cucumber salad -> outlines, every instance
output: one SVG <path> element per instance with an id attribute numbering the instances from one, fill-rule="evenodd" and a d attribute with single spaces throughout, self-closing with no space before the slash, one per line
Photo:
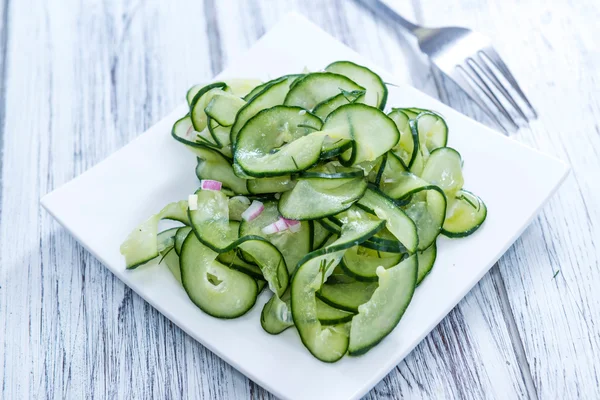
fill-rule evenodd
<path id="1" fill-rule="evenodd" d="M 186 199 L 169 204 L 135 229 L 120 247 L 128 268 L 132 269 L 159 257 L 185 289 L 191 301 L 210 316 L 227 319 L 242 316 L 254 306 L 260 292 L 266 287 L 271 297 L 262 309 L 260 322 L 265 331 L 274 335 L 294 326 L 304 346 L 319 360 L 332 363 L 346 355 L 361 355 L 384 339 L 396 326 L 409 305 L 415 290 L 433 268 L 437 256 L 436 239 L 440 234 L 454 238 L 469 236 L 485 221 L 487 209 L 481 198 L 463 188 L 461 153 L 447 146 L 448 128 L 443 117 L 434 111 L 417 108 L 386 108 L 388 88 L 379 76 L 369 69 L 348 61 L 337 61 L 319 72 L 285 75 L 267 82 L 241 79 L 194 86 L 186 93 L 190 111 L 173 125 L 172 136 L 196 156 L 199 189 Z M 177 220 L 182 226 L 157 232 L 161 219 Z"/>

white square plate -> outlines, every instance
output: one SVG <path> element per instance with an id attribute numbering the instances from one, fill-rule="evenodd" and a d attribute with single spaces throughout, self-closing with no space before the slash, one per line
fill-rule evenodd
<path id="1" fill-rule="evenodd" d="M 295 330 L 290 329 L 275 337 L 262 331 L 259 320 L 261 308 L 268 296 L 264 292 L 251 312 L 236 320 L 219 320 L 206 315 L 193 305 L 166 267 L 155 264 L 127 272 L 118 247 L 133 228 L 167 203 L 185 198 L 197 188 L 198 182 L 194 173 L 195 157 L 170 137 L 171 125 L 187 111 L 184 104 L 135 140 L 88 171 L 43 198 L 42 205 L 88 250 L 137 293 L 190 335 L 253 380 L 280 397 L 294 399 L 355 399 L 366 393 L 411 351 L 480 279 L 517 238 L 566 176 L 569 167 L 559 161 L 528 148 L 473 121 L 409 86 L 390 87 L 388 106 L 413 106 L 436 110 L 445 116 L 450 130 L 449 145 L 459 150 L 464 158 L 465 187 L 482 197 L 488 206 L 488 219 L 477 233 L 463 240 L 438 239 L 438 260 L 433 271 L 418 289 L 410 306 L 397 328 L 379 345 L 363 356 L 356 358 L 346 357 L 334 364 L 320 363 L 304 348 Z M 318 70 L 335 60 L 346 59 L 370 66 L 368 62 L 298 15 L 289 15 L 259 41 L 252 49 L 218 77 L 258 77 L 263 79 L 300 71 L 306 66 L 311 70 Z M 386 82 L 394 82 L 393 78 L 374 67 Z"/>

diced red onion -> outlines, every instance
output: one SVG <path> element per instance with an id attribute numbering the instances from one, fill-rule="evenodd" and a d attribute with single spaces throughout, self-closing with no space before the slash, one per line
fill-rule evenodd
<path id="1" fill-rule="evenodd" d="M 289 230 L 294 233 L 299 232 L 301 229 L 301 222 L 296 220 L 293 220 L 282 218 L 285 222 Z"/>
<path id="2" fill-rule="evenodd" d="M 203 190 L 207 190 L 220 191 L 222 187 L 222 183 L 220 181 L 212 180 L 201 180 L 201 189 Z"/>
<path id="3" fill-rule="evenodd" d="M 279 232 L 275 222 L 262 228 L 261 232 L 268 235 L 273 234 Z"/>
<path id="4" fill-rule="evenodd" d="M 241 217 L 246 221 L 251 221 L 256 218 L 263 212 L 264 208 L 264 206 L 262 202 L 255 200 L 254 200 L 250 206 L 241 214 Z"/>
<path id="5" fill-rule="evenodd" d="M 288 225 L 282 217 L 275 222 L 275 224 L 278 230 L 278 232 L 280 232 L 288 229 Z"/>

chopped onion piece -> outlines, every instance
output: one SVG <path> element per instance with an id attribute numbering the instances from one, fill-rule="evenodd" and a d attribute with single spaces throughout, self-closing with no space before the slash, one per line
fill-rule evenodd
<path id="1" fill-rule="evenodd" d="M 282 217 L 275 222 L 275 224 L 278 230 L 278 232 L 280 232 L 288 229 L 288 225 Z"/>
<path id="2" fill-rule="evenodd" d="M 273 223 L 263 227 L 261 231 L 265 234 L 270 235 L 268 234 L 273 234 L 278 232 L 278 227 L 277 229 L 276 223 Z"/>
<path id="3" fill-rule="evenodd" d="M 301 229 L 301 222 L 296 220 L 293 220 L 282 218 L 285 222 L 289 230 L 294 233 L 299 232 Z"/>
<path id="4" fill-rule="evenodd" d="M 207 190 L 220 191 L 222 187 L 222 183 L 220 181 L 212 180 L 201 180 L 201 189 L 203 190 Z"/>
<path id="5" fill-rule="evenodd" d="M 195 194 L 193 194 L 188 196 L 188 206 L 189 210 L 194 211 L 198 209 L 198 196 Z"/>
<path id="6" fill-rule="evenodd" d="M 250 206 L 241 214 L 242 219 L 246 221 L 251 221 L 256 218 L 263 212 L 264 208 L 264 206 L 262 202 L 255 200 L 254 200 Z"/>

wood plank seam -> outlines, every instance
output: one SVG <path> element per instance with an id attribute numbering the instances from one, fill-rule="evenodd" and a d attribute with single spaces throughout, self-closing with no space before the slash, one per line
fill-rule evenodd
<path id="1" fill-rule="evenodd" d="M 206 24 L 206 32 L 208 39 L 211 69 L 212 74 L 215 75 L 222 71 L 224 62 L 223 58 L 222 45 L 217 13 L 216 0 L 204 0 L 204 8 Z"/>

